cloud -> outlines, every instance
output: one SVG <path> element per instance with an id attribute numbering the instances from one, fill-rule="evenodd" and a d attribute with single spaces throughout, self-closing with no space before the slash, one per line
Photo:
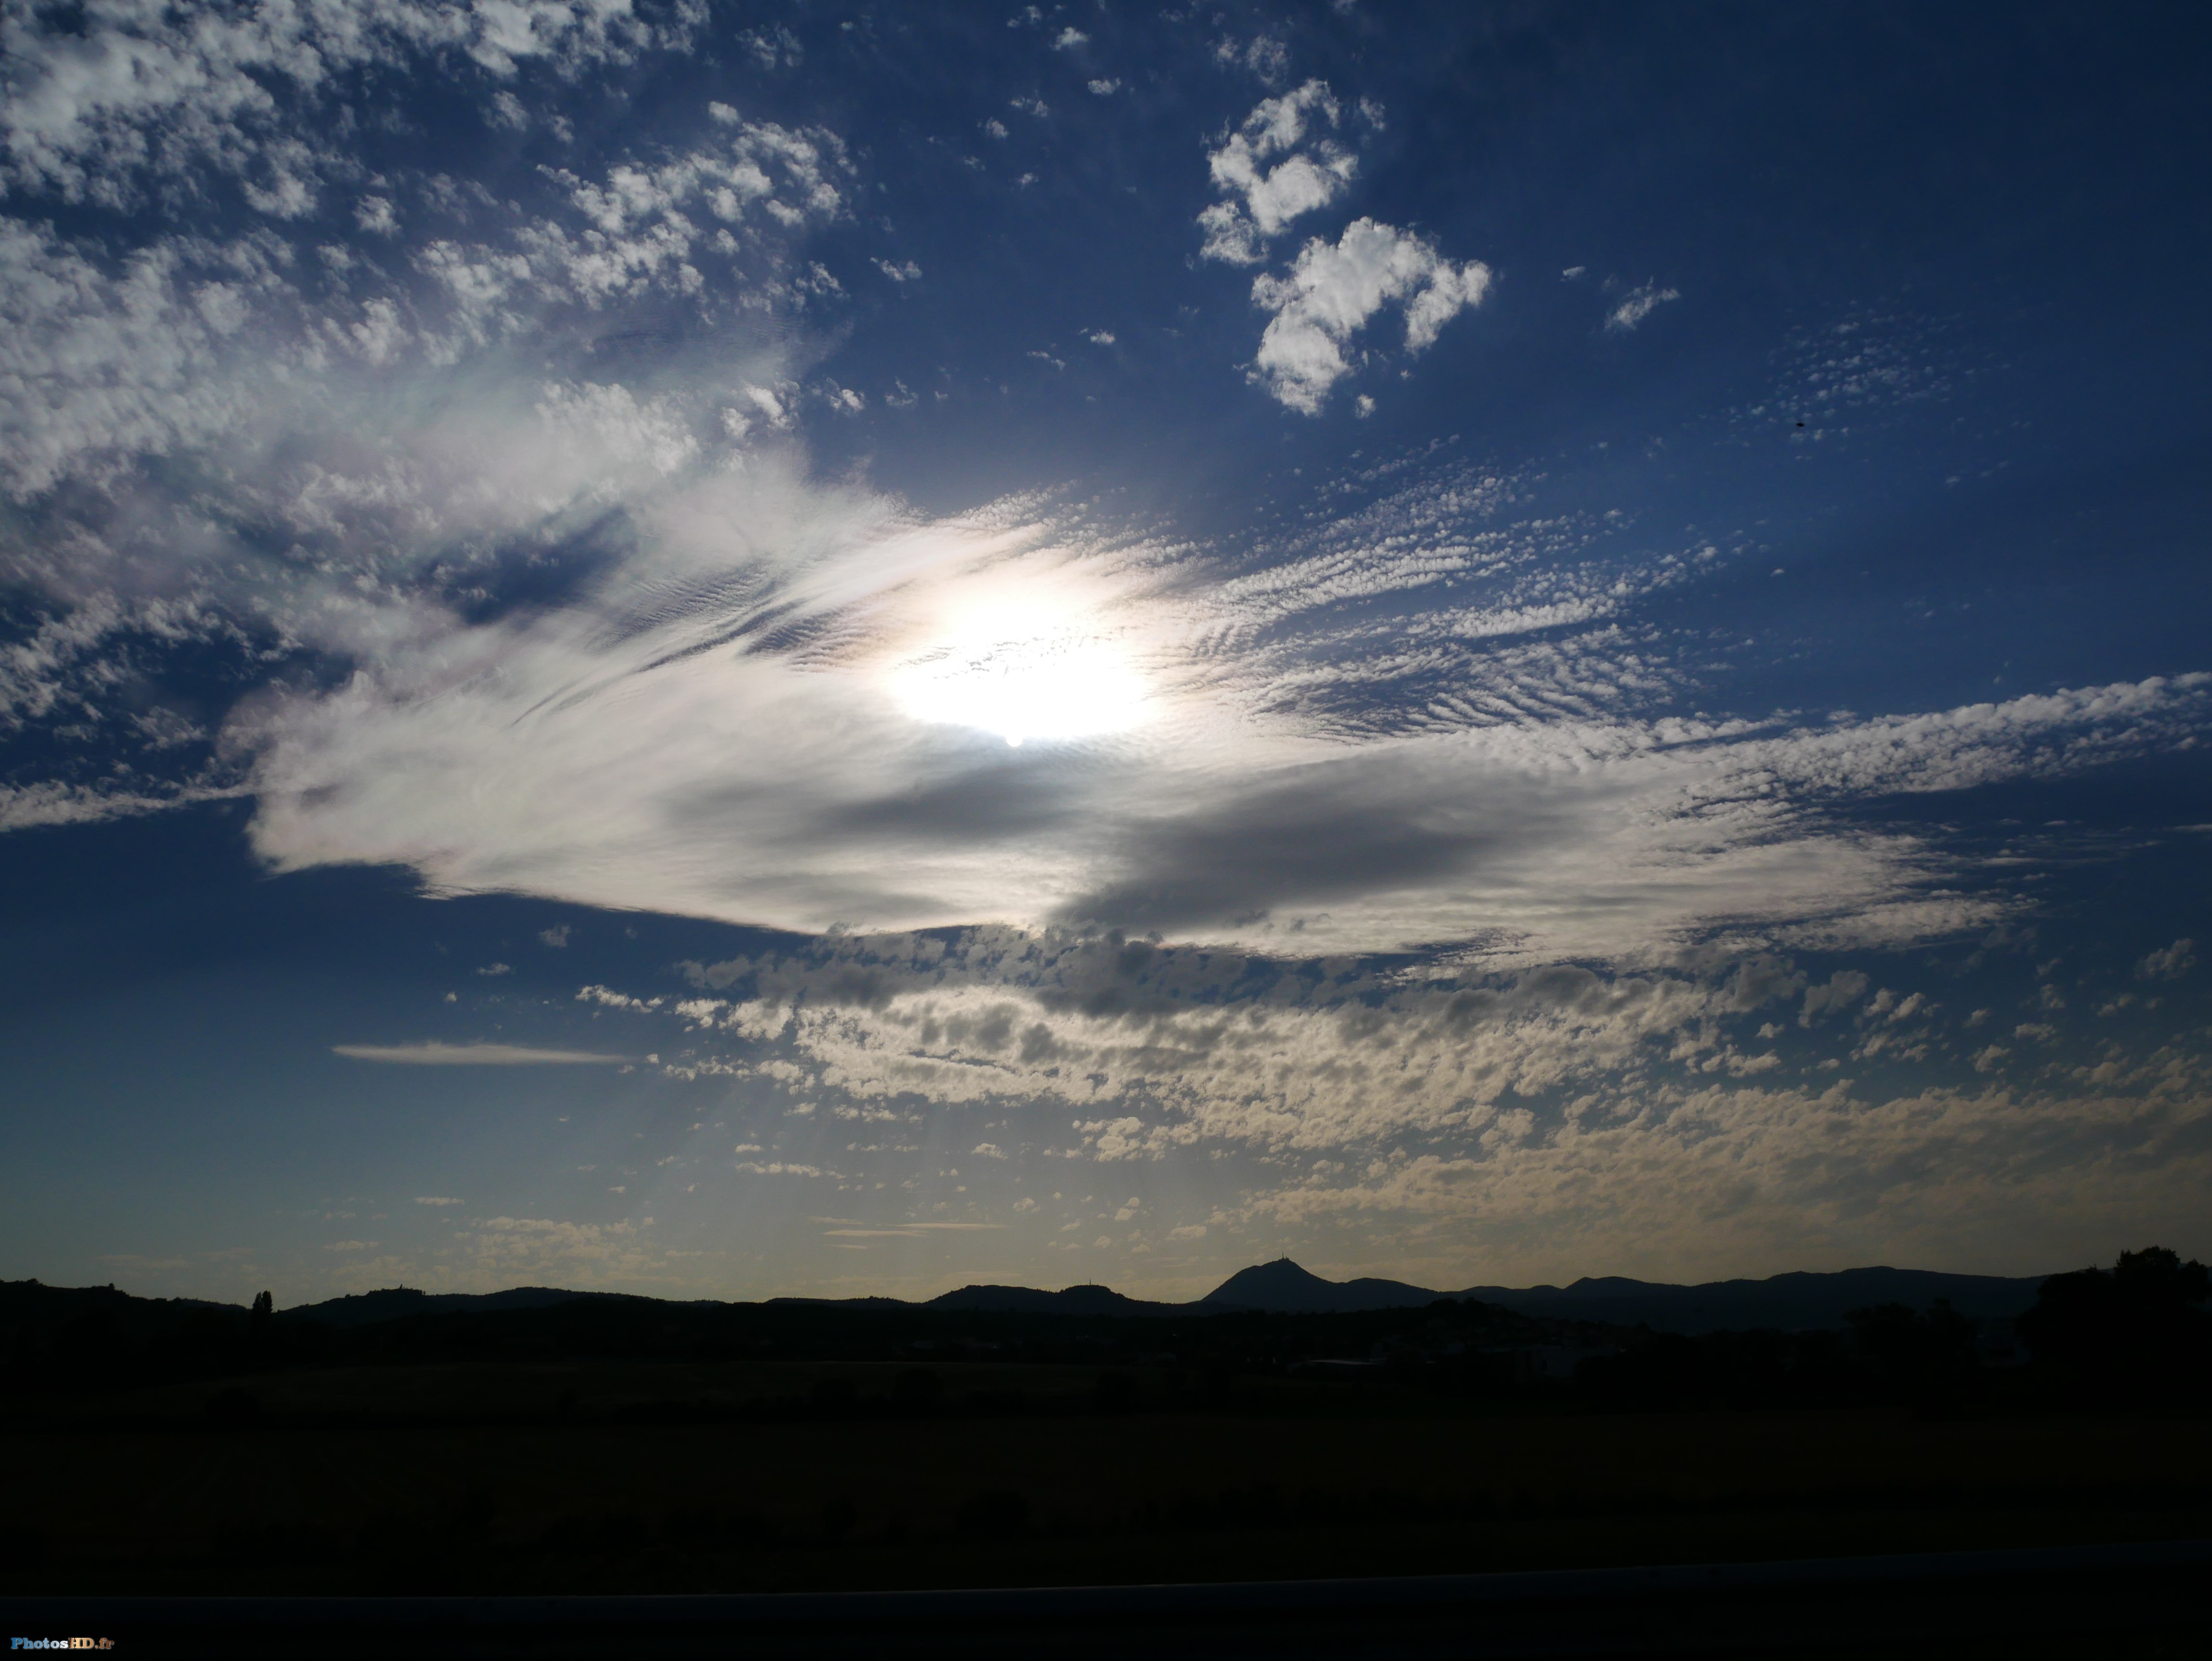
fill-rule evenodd
<path id="1" fill-rule="evenodd" d="M 1691 1279 L 1732 1262 L 1856 1261 L 1885 1252 L 1922 1261 L 1954 1261 L 1980 1241 L 2007 1237 L 2062 1260 L 2070 1229 L 2171 1227 L 2191 1211 L 2212 1170 L 2203 1138 L 2212 1113 L 2199 1062 L 2172 1085 L 2019 1093 L 1993 1084 L 1860 1095 L 1848 1086 L 1658 1086 L 1646 1098 L 1531 1128 L 1464 1155 L 1396 1151 L 1264 1193 L 1231 1215 L 1274 1229 L 1357 1218 L 1364 1227 L 1450 1224 L 1456 1254 L 1506 1279 L 1500 1260 L 1541 1262 L 1560 1238 L 1573 1240 L 1572 1260 L 1662 1262 L 1668 1278 Z"/>
<path id="2" fill-rule="evenodd" d="M 1310 137 L 1320 125 L 1337 126 L 1341 111 L 1326 82 L 1315 79 L 1279 97 L 1262 100 L 1208 155 L 1209 171 L 1216 190 L 1232 198 L 1207 207 L 1197 219 L 1206 235 L 1201 257 L 1241 265 L 1258 264 L 1264 257 L 1265 245 L 1297 217 L 1329 204 L 1348 186 L 1357 171 L 1356 158 L 1331 138 Z"/>
<path id="3" fill-rule="evenodd" d="M 1721 569 L 1708 545 L 1625 569 L 1579 556 L 1597 529 L 1509 477 L 1449 469 L 1285 538 L 1260 569 L 1238 550 L 1147 539 L 1038 495 L 934 518 L 857 485 L 818 480 L 782 435 L 847 387 L 803 392 L 773 358 L 718 359 L 698 386 L 653 391 L 532 369 L 452 322 L 396 313 L 462 357 L 331 356 L 268 393 L 269 331 L 252 320 L 228 333 L 233 283 L 179 248 L 119 280 L 44 232 L 9 233 L 37 282 L 9 350 L 41 353 L 81 323 L 88 336 L 26 369 L 19 483 L 126 477 L 129 454 L 167 453 L 204 531 L 128 559 L 125 511 L 100 497 L 27 575 L 53 615 L 0 660 L 0 701 L 20 719 L 88 720 L 120 648 L 298 652 L 333 672 L 243 702 L 207 748 L 117 786 L 27 780 L 0 798 L 11 822 L 95 818 L 214 794 L 255 793 L 255 845 L 282 868 L 356 859 L 409 863 L 439 892 L 506 891 L 807 929 L 1098 923 L 1302 954 L 1449 943 L 1451 950 L 1638 959 L 1701 928 L 1826 931 L 1830 940 L 1919 938 L 1990 916 L 1989 898 L 1940 894 L 1941 850 L 1836 818 L 1856 796 L 2066 770 L 2181 741 L 2204 717 L 2202 678 L 2183 677 L 1863 723 L 1711 723 L 1639 715 L 1675 683 L 1618 631 L 1640 603 Z M 1356 329 L 1396 304 L 1418 349 L 1484 280 L 1405 234 L 1364 220 L 1261 285 L 1279 307 L 1261 353 L 1280 395 L 1319 405 Z M 563 198 L 623 233 L 665 220 L 662 171 L 612 166 Z M 550 603 L 486 605 L 502 583 L 609 521 L 623 538 Z M 1045 707 L 1091 704 L 1116 686 L 1125 725 L 1007 748 Z M 533 313 L 532 353 L 566 340 L 567 277 Z M 254 539 L 271 523 L 314 561 L 268 561 Z M 1310 857 L 1316 836 L 1343 838 L 1340 869 Z M 491 301 L 462 299 L 457 316 L 489 325 Z M 832 758 L 796 734 L 839 733 Z"/>
<path id="4" fill-rule="evenodd" d="M 1088 88 L 1094 95 L 1109 96 L 1115 94 L 1121 89 L 1122 82 L 1117 78 L 1102 78 L 1088 81 Z"/>
<path id="5" fill-rule="evenodd" d="M 1223 65 L 1245 68 L 1270 87 L 1279 84 L 1288 73 L 1290 54 L 1281 40 L 1263 34 L 1241 46 L 1225 38 L 1217 43 L 1214 51 L 1215 60 Z"/>
<path id="6" fill-rule="evenodd" d="M 1848 1008 L 1865 995 L 1870 982 L 1864 972 L 1854 970 L 1838 970 L 1825 984 L 1812 986 L 1806 990 L 1799 1018 L 1799 1025 L 1808 1028 L 1826 1016 Z"/>
<path id="7" fill-rule="evenodd" d="M 414 1201 L 416 1205 L 437 1208 L 444 1208 L 461 1205 L 465 1202 L 461 1199 L 446 1196 L 416 1196 Z"/>
<path id="8" fill-rule="evenodd" d="M 585 1225 L 557 1220 L 498 1216 L 457 1234 L 454 1243 L 473 1284 L 585 1284 L 668 1279 L 668 1260 L 647 1233 L 651 1220 Z"/>
<path id="9" fill-rule="evenodd" d="M 1654 284 L 1646 284 L 1633 290 L 1608 313 L 1606 326 L 1610 332 L 1623 332 L 1632 331 L 1661 304 L 1680 299 L 1680 292 L 1671 288 L 1662 289 Z"/>
<path id="10" fill-rule="evenodd" d="M 319 4 L 238 7 L 181 28 L 166 15 L 132 6 L 89 6 L 71 27 L 24 9 L 0 21 L 0 49 L 11 62 L 10 96 L 0 106 L 0 181 L 14 191 L 127 209 L 152 186 L 204 167 L 237 177 L 257 207 L 282 214 L 327 170 L 344 170 L 344 160 L 324 151 L 325 113 L 365 71 L 423 67 L 489 98 L 523 58 L 550 58 L 568 71 L 632 58 L 643 51 L 687 49 L 691 21 L 680 12 L 666 24 L 653 25 L 621 7 L 556 0 L 460 9 L 407 0 L 379 0 L 375 5 Z"/>
<path id="11" fill-rule="evenodd" d="M 635 1057 L 572 1050 L 534 1048 L 500 1043 L 455 1044 L 432 1041 L 415 1044 L 393 1046 L 356 1045 L 332 1045 L 333 1053 L 356 1060 L 416 1065 L 469 1065 L 483 1066 L 622 1064 Z"/>
<path id="12" fill-rule="evenodd" d="M 428 616 L 327 692 L 270 698 L 240 713 L 226 742 L 253 760 L 258 849 L 286 869 L 335 860 L 404 861 L 442 892 L 504 890 L 807 930 L 1089 923 L 1303 953 L 1426 945 L 1634 958 L 1701 927 L 1815 930 L 1835 940 L 1908 938 L 1990 919 L 1992 900 L 1936 892 L 1946 865 L 1936 847 L 1837 818 L 1864 797 L 2069 771 L 2182 741 L 2212 707 L 2204 677 L 2180 677 L 1857 722 L 1717 722 L 1636 716 L 1655 671 L 1620 665 L 1610 621 L 1638 593 L 1697 580 L 1705 557 L 1665 556 L 1646 577 L 1574 566 L 1570 520 L 1540 514 L 1541 533 L 1513 528 L 1511 480 L 1454 476 L 1364 509 L 1261 572 L 1211 582 L 1204 558 L 1097 536 L 1033 499 L 932 520 L 855 488 L 822 486 L 771 453 L 737 473 L 708 464 L 675 413 L 593 392 L 546 406 L 584 440 L 558 463 L 625 499 L 637 550 L 567 605 L 468 623 Z M 1009 748 L 1058 698 L 1092 712 L 1107 682 L 1126 690 L 1126 730 Z M 1469 599 L 1408 619 L 1340 624 L 1338 604 L 1434 589 L 1451 576 Z M 1374 687 L 1449 671 L 1450 696 L 1389 703 L 1377 723 Z M 829 754 L 804 733 L 843 734 Z"/>
<path id="13" fill-rule="evenodd" d="M 2137 977 L 2142 979 L 2179 978 L 2192 968 L 2196 961 L 2193 940 L 2188 938 L 2176 940 L 2171 946 L 2151 952 L 2137 963 L 2135 972 Z"/>
<path id="14" fill-rule="evenodd" d="M 1071 51 L 1078 49 L 1088 44 L 1091 37 L 1072 26 L 1064 27 L 1052 43 L 1054 49 L 1062 51 Z"/>
<path id="15" fill-rule="evenodd" d="M 1262 336 L 1253 374 L 1279 402 L 1304 414 L 1317 414 L 1334 383 L 1352 370 L 1343 351 L 1352 336 L 1385 304 L 1399 304 L 1406 319 L 1405 349 L 1416 354 L 1432 344 L 1443 326 L 1462 308 L 1480 304 L 1491 281 L 1489 268 L 1477 261 L 1455 266 L 1425 240 L 1370 219 L 1353 221 L 1334 246 L 1317 238 L 1306 244 L 1287 277 L 1261 276 L 1254 282 L 1254 303 L 1273 314 Z"/>
<path id="16" fill-rule="evenodd" d="M 741 37 L 741 41 L 761 68 L 769 70 L 796 66 L 804 58 L 801 42 L 787 26 L 778 25 L 774 27 L 750 31 Z"/>

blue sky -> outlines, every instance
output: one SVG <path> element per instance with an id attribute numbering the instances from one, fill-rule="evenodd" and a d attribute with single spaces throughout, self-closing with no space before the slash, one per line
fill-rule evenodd
<path id="1" fill-rule="evenodd" d="M 2208 618 L 2203 29 L 2189 19 L 2009 7 L 722 8 L 553 1 L 169 8 L 8 6 L 0 106 L 0 1249 L 12 1274 L 210 1296 L 546 1282 L 707 1296 L 936 1291 L 976 1279 L 1188 1294 L 1265 1256 L 1446 1286 L 1611 1274 L 1680 1280 L 1873 1263 L 2033 1274 L 2150 1242 L 2209 1250 Z"/>

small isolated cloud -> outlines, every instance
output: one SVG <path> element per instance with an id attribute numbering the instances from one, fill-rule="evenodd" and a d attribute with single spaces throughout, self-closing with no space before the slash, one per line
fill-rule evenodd
<path id="1" fill-rule="evenodd" d="M 1657 306 L 1681 298 L 1679 291 L 1671 288 L 1662 289 L 1653 284 L 1646 284 L 1632 291 L 1609 314 L 1605 326 L 1608 331 L 1617 332 L 1633 331 Z M 1573 268 L 1570 276 L 1582 268 Z"/>
<path id="2" fill-rule="evenodd" d="M 1116 342 L 1116 337 L 1112 332 L 1101 329 L 1087 332 L 1085 337 L 1093 344 L 1102 346 L 1113 346 Z"/>
<path id="3" fill-rule="evenodd" d="M 1088 88 L 1093 94 L 1100 96 L 1110 96 L 1121 90 L 1121 83 L 1118 78 L 1097 78 L 1088 82 Z"/>
<path id="4" fill-rule="evenodd" d="M 563 924 L 539 931 L 538 937 L 541 943 L 549 947 L 558 949 L 566 948 L 569 942 L 571 926 Z"/>
<path id="5" fill-rule="evenodd" d="M 386 198 L 372 196 L 362 198 L 356 206 L 356 222 L 359 228 L 365 233 L 385 235 L 397 234 L 398 223 L 392 203 Z"/>
<path id="6" fill-rule="evenodd" d="M 921 269 L 912 259 L 896 264 L 878 258 L 874 262 L 885 277 L 896 283 L 902 283 L 921 279 L 922 274 Z"/>
<path id="7" fill-rule="evenodd" d="M 334 1054 L 362 1061 L 417 1065 L 582 1065 L 628 1063 L 635 1058 L 623 1056 L 494 1043 L 459 1044 L 428 1042 L 416 1044 L 388 1046 L 343 1044 L 331 1046 Z"/>
<path id="8" fill-rule="evenodd" d="M 994 139 L 1005 140 L 1009 135 L 1009 131 L 1004 123 L 996 118 L 990 118 L 982 124 L 983 131 Z"/>
<path id="9" fill-rule="evenodd" d="M 480 967 L 475 971 L 479 977 L 494 977 L 504 976 L 512 972 L 511 966 L 504 962 L 495 962 Z"/>
<path id="10" fill-rule="evenodd" d="M 994 1159 L 1005 1159 L 1009 1156 L 997 1145 L 989 1142 L 979 1143 L 973 1151 L 975 1154 Z"/>
<path id="11" fill-rule="evenodd" d="M 1049 115 L 1049 106 L 1040 98 L 1030 96 L 1018 96 L 1010 100 L 1010 107 L 1026 113 L 1038 119 L 1044 119 Z"/>
<path id="12" fill-rule="evenodd" d="M 1054 50 L 1070 51 L 1078 49 L 1088 44 L 1090 38 L 1086 33 L 1071 26 L 1064 28 L 1053 43 Z"/>
<path id="13" fill-rule="evenodd" d="M 2170 946 L 2151 952 L 2138 962 L 2136 970 L 2137 977 L 2144 979 L 2179 978 L 2192 967 L 2196 962 L 2193 939 L 2185 937 L 2178 940 Z"/>
<path id="14" fill-rule="evenodd" d="M 1356 158 L 1329 137 L 1310 137 L 1323 125 L 1333 129 L 1340 121 L 1341 109 L 1325 82 L 1315 78 L 1280 97 L 1262 100 L 1207 158 L 1215 188 L 1231 198 L 1212 205 L 1199 215 L 1198 222 L 1206 234 L 1201 257 L 1240 265 L 1258 264 L 1264 256 L 1265 244 L 1298 216 L 1326 205 L 1347 186 L 1356 172 Z M 1278 155 L 1285 158 L 1271 167 L 1265 165 Z"/>
<path id="15" fill-rule="evenodd" d="M 1253 374 L 1280 403 L 1305 414 L 1317 414 L 1332 386 L 1352 368 L 1344 353 L 1351 337 L 1386 304 L 1398 304 L 1405 313 L 1407 350 L 1418 353 L 1433 343 L 1443 326 L 1464 307 L 1480 304 L 1492 279 L 1489 269 L 1479 261 L 1456 266 L 1418 235 L 1364 217 L 1352 222 L 1334 246 L 1318 237 L 1308 243 L 1287 276 L 1262 275 L 1254 282 L 1253 301 L 1274 314 L 1262 335 Z"/>
<path id="16" fill-rule="evenodd" d="M 1362 394 L 1356 399 L 1354 407 L 1355 415 L 1361 419 L 1366 419 L 1373 415 L 1376 403 L 1371 395 Z"/>
<path id="17" fill-rule="evenodd" d="M 804 57 L 802 45 L 788 27 L 780 25 L 773 29 L 756 29 L 739 38 L 758 66 L 766 70 L 796 65 Z"/>
<path id="18" fill-rule="evenodd" d="M 1170 1239 L 1193 1240 L 1203 1238 L 1207 1233 L 1207 1225 L 1197 1224 L 1177 1226 L 1168 1231 Z"/>
<path id="19" fill-rule="evenodd" d="M 461 1198 L 450 1196 L 416 1196 L 413 1202 L 420 1206 L 440 1208 L 453 1207 L 465 1203 Z"/>
<path id="20" fill-rule="evenodd" d="M 773 429 L 781 431 L 790 429 L 794 418 L 787 398 L 773 390 L 748 384 L 741 387 L 741 392 L 753 415 L 736 411 L 726 411 L 726 423 L 731 427 L 733 436 L 742 437 L 753 416 L 763 420 Z"/>
<path id="21" fill-rule="evenodd" d="M 1227 67 L 1243 67 L 1255 75 L 1265 84 L 1273 88 L 1287 76 L 1289 67 L 1289 52 L 1280 40 L 1263 35 L 1243 45 L 1226 39 L 1218 42 L 1214 50 L 1215 61 Z"/>

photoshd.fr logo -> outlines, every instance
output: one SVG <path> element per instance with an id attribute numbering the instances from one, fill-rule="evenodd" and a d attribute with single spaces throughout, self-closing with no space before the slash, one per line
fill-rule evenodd
<path id="1" fill-rule="evenodd" d="M 49 1650 L 86 1650 L 104 1651 L 114 1648 L 113 1640 L 106 1638 L 96 1639 L 80 1637 L 61 1639 L 13 1637 L 10 1646 L 12 1651 Z"/>

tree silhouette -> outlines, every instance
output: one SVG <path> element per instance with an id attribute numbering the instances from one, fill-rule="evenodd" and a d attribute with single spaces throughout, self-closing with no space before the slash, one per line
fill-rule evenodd
<path id="1" fill-rule="evenodd" d="M 2121 1253 L 2112 1271 L 2091 1269 L 2051 1277 L 2041 1285 L 2036 1305 L 2019 1319 L 2016 1329 L 2034 1361 L 2069 1392 L 2112 1401 L 2185 1399 L 2212 1380 L 2212 1317 L 2201 1307 L 2212 1295 L 2212 1269 L 2160 1246 Z"/>

